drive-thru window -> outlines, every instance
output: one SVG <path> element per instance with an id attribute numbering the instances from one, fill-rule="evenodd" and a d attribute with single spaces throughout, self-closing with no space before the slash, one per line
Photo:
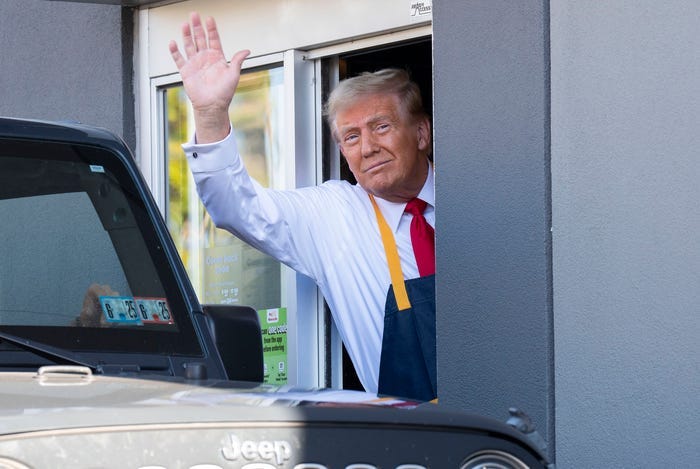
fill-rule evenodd
<path id="1" fill-rule="evenodd" d="M 430 2 L 387 0 L 373 4 L 372 17 L 367 19 L 367 9 L 355 10 L 351 3 L 338 1 L 228 2 L 212 0 L 193 0 L 140 10 L 138 18 L 138 72 L 141 166 L 166 220 L 194 287 L 202 303 L 250 305 L 259 312 L 264 334 L 266 378 L 269 382 L 317 386 L 359 387 L 322 299 L 313 282 L 254 249 L 227 232 L 216 229 L 200 203 L 180 144 L 192 137 L 193 123 L 188 101 L 167 49 L 168 40 L 179 38 L 180 27 L 192 11 L 216 17 L 227 57 L 242 48 L 251 49 L 230 113 L 243 159 L 250 173 L 263 186 L 284 189 L 313 185 L 331 178 L 351 178 L 327 130 L 321 112 L 324 98 L 340 79 L 368 70 L 394 66 L 408 69 L 424 95 L 426 109 L 431 110 L 432 56 Z"/>

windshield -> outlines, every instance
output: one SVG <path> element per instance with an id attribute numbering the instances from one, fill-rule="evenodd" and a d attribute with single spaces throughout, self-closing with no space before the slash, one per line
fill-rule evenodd
<path id="1" fill-rule="evenodd" d="M 0 154 L 0 326 L 8 332 L 63 347 L 86 350 L 201 354 L 179 289 L 151 219 L 131 177 L 119 158 L 103 148 L 56 143 L 33 143 L 2 140 Z"/>
<path id="2" fill-rule="evenodd" d="M 0 288 L 0 321 L 3 325 L 62 326 L 73 324 L 84 326 L 103 327 L 112 321 L 116 324 L 141 317 L 136 314 L 104 314 L 103 306 L 115 310 L 113 298 L 134 298 L 108 232 L 104 229 L 89 197 L 84 191 L 59 194 L 48 194 L 0 200 L 0 219 L 13 221 L 3 226 L 3 243 L 0 247 L 0 256 L 4 261 L 1 268 L 3 272 Z M 162 298 L 163 292 L 161 287 L 158 292 L 150 292 Z"/>

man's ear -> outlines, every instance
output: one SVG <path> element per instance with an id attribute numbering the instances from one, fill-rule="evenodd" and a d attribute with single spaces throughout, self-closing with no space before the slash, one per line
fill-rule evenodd
<path id="1" fill-rule="evenodd" d="M 431 143 L 431 126 L 429 118 L 426 116 L 418 119 L 416 127 L 418 144 L 418 149 L 422 151 L 429 150 Z"/>

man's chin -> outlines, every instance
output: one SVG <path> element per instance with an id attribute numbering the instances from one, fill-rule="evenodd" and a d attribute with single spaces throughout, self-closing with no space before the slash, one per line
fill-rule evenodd
<path id="1" fill-rule="evenodd" d="M 368 187 L 360 184 L 366 192 L 376 197 L 392 202 L 401 202 L 405 201 L 403 197 L 399 194 L 392 190 L 388 187 L 379 186 L 375 185 Z"/>

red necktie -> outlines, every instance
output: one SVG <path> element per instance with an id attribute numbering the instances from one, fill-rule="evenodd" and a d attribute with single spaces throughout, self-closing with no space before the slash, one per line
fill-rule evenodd
<path id="1" fill-rule="evenodd" d="M 422 214 L 428 204 L 421 199 L 415 198 L 408 202 L 404 211 L 413 215 L 410 227 L 411 238 L 419 273 L 421 277 L 431 275 L 435 273 L 435 261 L 434 230 L 428 223 Z"/>

